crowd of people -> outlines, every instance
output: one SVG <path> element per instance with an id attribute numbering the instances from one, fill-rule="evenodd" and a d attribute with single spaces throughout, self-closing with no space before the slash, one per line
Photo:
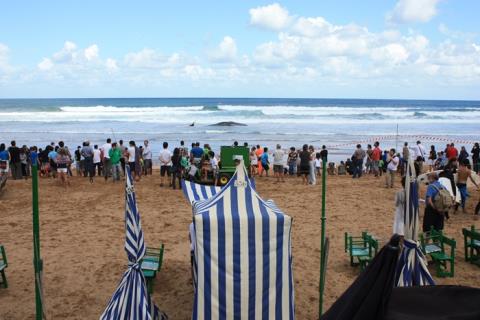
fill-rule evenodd
<path id="1" fill-rule="evenodd" d="M 451 180 L 453 192 L 458 189 L 462 199 L 459 206 L 464 210 L 468 196 L 466 185 L 469 178 L 476 184 L 472 172 L 478 173 L 480 168 L 480 144 L 475 143 L 470 153 L 462 146 L 459 151 L 453 143 L 447 144 L 445 150 L 437 151 L 432 144 L 429 151 L 418 141 L 411 148 L 406 141 L 401 152 L 392 148 L 382 151 L 378 141 L 372 145 L 368 144 L 365 151 L 359 143 L 351 157 L 337 164 L 328 161 L 328 151 L 325 145 L 318 151 L 311 145 L 304 144 L 300 149 L 293 146 L 285 150 L 278 143 L 273 151 L 259 145 L 249 147 L 248 142 L 242 145 L 249 150 L 249 171 L 251 176 L 258 177 L 267 176 L 273 171 L 275 182 L 285 182 L 285 176 L 300 176 L 304 185 L 315 185 L 317 177 L 321 176 L 323 161 L 328 165 L 327 174 L 351 175 L 353 179 L 358 179 L 365 175 L 372 175 L 377 178 L 384 176 L 385 188 L 394 188 L 397 175 L 401 180 L 405 175 L 407 163 L 410 158 L 414 161 L 417 176 L 423 173 L 424 168 L 431 172 L 442 170 L 440 174 L 433 174 L 432 177 L 445 177 Z M 74 176 L 73 167 L 76 175 L 86 177 L 93 183 L 95 177 L 115 182 L 122 179 L 127 165 L 137 182 L 144 176 L 152 175 L 153 155 L 148 139 L 139 146 L 134 140 L 126 143 L 122 140 L 113 142 L 109 137 L 103 144 L 99 145 L 85 141 L 72 152 L 62 141 L 49 143 L 45 148 L 23 145 L 19 148 L 14 140 L 7 149 L 4 143 L 0 143 L 0 172 L 9 173 L 12 179 L 27 179 L 31 174 L 31 154 L 36 153 L 40 177 L 56 177 L 66 188 L 70 184 L 69 177 Z M 164 142 L 158 157 L 161 178 L 160 186 L 167 185 L 175 189 L 181 187 L 180 180 L 183 178 L 200 182 L 210 182 L 217 185 L 221 163 L 220 155 L 215 153 L 207 143 L 201 146 L 199 142 L 192 143 L 190 149 L 182 141 L 171 151 L 168 142 Z M 436 192 L 429 187 L 430 198 Z M 480 210 L 480 203 L 476 209 L 476 216 Z M 238 142 L 234 142 L 233 147 L 239 147 Z"/>

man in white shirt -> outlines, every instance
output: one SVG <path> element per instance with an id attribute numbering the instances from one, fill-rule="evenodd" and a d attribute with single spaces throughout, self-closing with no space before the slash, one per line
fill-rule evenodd
<path id="1" fill-rule="evenodd" d="M 102 145 L 101 150 L 103 153 L 103 172 L 105 180 L 106 181 L 111 174 L 111 165 L 109 153 L 112 147 L 111 144 L 111 140 L 109 137 L 106 141 L 106 143 Z"/>
<path id="2" fill-rule="evenodd" d="M 421 174 L 423 171 L 423 164 L 425 160 L 426 152 L 425 148 L 423 146 L 420 141 L 417 141 L 415 146 L 412 148 L 413 154 L 413 159 L 418 167 L 419 173 L 417 174 Z"/>
<path id="3" fill-rule="evenodd" d="M 95 168 L 97 170 L 99 178 L 102 174 L 101 157 L 101 151 L 98 149 L 98 145 L 94 145 L 93 156 L 93 162 L 94 168 L 93 172 L 95 172 Z"/>
<path id="4" fill-rule="evenodd" d="M 170 178 L 171 172 L 171 168 L 172 164 L 171 160 L 172 154 L 170 150 L 168 148 L 168 143 L 164 141 L 163 145 L 163 149 L 160 153 L 159 159 L 160 161 L 160 169 L 161 181 L 160 186 L 163 186 L 164 184 L 165 175 L 167 175 L 169 179 Z"/>
<path id="5" fill-rule="evenodd" d="M 395 149 L 391 149 L 389 153 L 386 176 L 386 188 L 393 188 L 394 183 L 394 179 L 400 160 L 397 154 L 396 153 Z"/>
<path id="6" fill-rule="evenodd" d="M 152 175 L 152 154 L 151 150 L 149 146 L 149 142 L 150 141 L 146 140 L 144 142 L 143 154 L 142 154 L 144 162 L 144 174 L 147 175 Z"/>
<path id="7" fill-rule="evenodd" d="M 277 143 L 276 149 L 273 154 L 273 161 L 274 175 L 276 178 L 278 183 L 279 182 L 284 182 L 284 160 L 285 152 L 281 149 L 281 145 Z"/>
<path id="8" fill-rule="evenodd" d="M 132 175 L 135 179 L 137 182 L 138 178 L 136 168 L 136 146 L 134 141 L 129 141 L 129 146 L 127 150 L 127 156 L 128 164 L 130 168 L 130 171 Z"/>

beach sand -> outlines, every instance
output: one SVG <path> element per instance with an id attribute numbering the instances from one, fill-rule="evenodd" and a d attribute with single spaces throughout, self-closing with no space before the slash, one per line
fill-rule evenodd
<path id="1" fill-rule="evenodd" d="M 99 179 L 91 185 L 87 179 L 74 177 L 70 188 L 66 191 L 53 180 L 40 178 L 41 254 L 44 260 L 44 284 L 46 308 L 50 319 L 98 319 L 126 269 L 126 255 L 124 249 L 124 183 L 112 184 Z M 172 319 L 189 319 L 192 307 L 193 293 L 191 282 L 188 228 L 191 218 L 191 208 L 181 192 L 159 187 L 159 177 L 156 171 L 154 176 L 144 178 L 136 187 L 138 203 L 147 245 L 156 246 L 165 243 L 164 267 L 155 281 L 153 299 Z M 328 177 L 327 196 L 327 233 L 331 241 L 325 292 L 325 310 L 344 291 L 360 272 L 358 267 L 351 267 L 344 249 L 344 232 L 358 233 L 367 229 L 385 243 L 391 235 L 394 211 L 394 189 L 383 189 L 383 180 L 367 177 L 354 181 L 348 176 Z M 289 179 L 284 184 L 273 184 L 273 178 L 259 178 L 256 187 L 263 199 L 273 199 L 282 210 L 294 218 L 292 238 L 293 247 L 296 315 L 297 319 L 317 319 L 318 295 L 320 242 L 321 186 L 302 186 L 299 178 Z M 34 319 L 34 285 L 32 259 L 32 230 L 31 181 L 9 181 L 6 190 L 0 197 L 0 243 L 5 245 L 9 263 L 7 271 L 9 289 L 0 288 L 0 319 Z M 457 284 L 480 287 L 480 269 L 464 261 L 461 228 L 474 224 L 480 229 L 480 223 L 473 220 L 472 215 L 455 214 L 446 225 L 445 233 L 457 239 L 455 278 L 434 279 L 441 284 Z M 468 209 L 471 213 L 479 193 L 470 188 L 473 197 L 469 200 Z"/>

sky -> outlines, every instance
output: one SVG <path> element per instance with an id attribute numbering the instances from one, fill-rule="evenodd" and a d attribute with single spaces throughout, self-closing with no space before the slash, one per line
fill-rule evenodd
<path id="1" fill-rule="evenodd" d="M 32 1 L 3 1 L 0 6 L 0 98 L 111 97 L 272 97 L 449 99 L 480 100 L 480 0 L 374 0 L 250 1 L 89 1 Z"/>

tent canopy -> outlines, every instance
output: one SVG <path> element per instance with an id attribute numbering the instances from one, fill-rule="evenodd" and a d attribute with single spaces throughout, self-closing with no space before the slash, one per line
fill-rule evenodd
<path id="1" fill-rule="evenodd" d="M 227 185 L 209 199 L 193 202 L 194 245 L 194 270 L 196 274 L 193 319 L 228 318 L 251 319 L 294 319 L 294 304 L 291 247 L 291 234 L 292 218 L 286 215 L 277 208 L 272 201 L 264 201 L 256 192 L 243 165 L 238 165 L 236 172 Z"/>

